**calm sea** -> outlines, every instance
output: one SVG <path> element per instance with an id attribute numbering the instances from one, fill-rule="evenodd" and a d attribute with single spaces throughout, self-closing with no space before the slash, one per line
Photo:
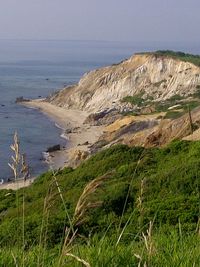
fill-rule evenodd
<path id="1" fill-rule="evenodd" d="M 9 147 L 13 140 L 13 135 L 16 130 L 20 138 L 20 143 L 21 151 L 27 155 L 28 161 L 31 168 L 32 175 L 38 174 L 44 172 L 48 167 L 42 160 L 42 153 L 48 147 L 59 143 L 63 146 L 67 142 L 60 137 L 60 129 L 56 128 L 53 122 L 36 110 L 26 108 L 22 106 L 15 104 L 16 97 L 22 96 L 26 98 L 33 98 L 44 97 L 66 85 L 76 83 L 82 75 L 90 70 L 118 62 L 130 56 L 134 53 L 140 51 L 151 50 L 161 48 L 153 45 L 146 46 L 144 45 L 135 45 L 130 43 L 110 42 L 80 41 L 32 41 L 0 40 L 0 178 L 6 179 L 12 176 L 12 173 L 8 166 L 12 153 Z M 188 49 L 193 52 L 198 53 L 198 49 Z"/>

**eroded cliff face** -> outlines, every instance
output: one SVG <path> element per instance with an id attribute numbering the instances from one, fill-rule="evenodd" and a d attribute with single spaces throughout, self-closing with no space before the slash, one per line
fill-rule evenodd
<path id="1" fill-rule="evenodd" d="M 166 113 L 164 112 L 144 115 L 136 116 L 131 115 L 120 118 L 115 121 L 111 124 L 105 127 L 103 133 L 97 142 L 91 146 L 92 153 L 96 153 L 98 151 L 112 146 L 116 144 L 124 144 L 130 146 L 157 147 L 164 146 L 177 139 L 190 140 L 188 141 L 200 140 L 200 107 L 193 109 L 190 114 L 187 112 L 178 118 L 176 119 L 166 119 L 165 117 Z"/>
<path id="2" fill-rule="evenodd" d="M 118 64 L 92 71 L 84 75 L 77 85 L 65 88 L 48 99 L 53 104 L 69 109 L 79 109 L 94 113 L 113 108 L 118 109 L 122 109 L 124 104 L 120 101 L 125 97 L 141 94 L 144 99 L 148 99 L 150 97 L 157 101 L 165 100 L 177 94 L 185 97 L 195 92 L 200 84 L 200 68 L 190 63 L 168 57 L 151 54 L 139 54 L 133 56 L 129 59 Z"/>

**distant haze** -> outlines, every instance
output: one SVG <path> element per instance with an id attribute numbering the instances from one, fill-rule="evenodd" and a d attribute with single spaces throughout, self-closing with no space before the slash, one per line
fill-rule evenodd
<path id="1" fill-rule="evenodd" d="M 200 43 L 199 25 L 200 25 L 200 0 L 170 0 L 166 1 L 158 0 L 65 0 L 1 0 L 0 13 L 0 39 L 51 39 L 56 40 L 60 39 L 75 40 L 92 40 L 125 41 L 131 41 L 139 43 L 149 42 L 154 43 Z"/>

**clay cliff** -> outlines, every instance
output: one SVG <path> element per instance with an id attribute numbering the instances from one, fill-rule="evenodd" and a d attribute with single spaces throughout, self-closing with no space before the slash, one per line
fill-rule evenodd
<path id="1" fill-rule="evenodd" d="M 152 53 L 148 53 L 146 54 L 137 54 L 126 60 L 118 64 L 92 71 L 84 75 L 76 85 L 65 88 L 47 99 L 49 101 L 53 104 L 69 109 L 77 109 L 84 110 L 90 113 L 95 113 L 112 109 L 122 110 L 127 108 L 127 103 L 123 103 L 122 99 L 127 96 L 141 95 L 143 99 L 151 99 L 151 101 L 163 101 L 170 98 L 175 95 L 179 95 L 185 97 L 194 93 L 200 86 L 200 68 L 192 63 L 182 61 L 178 59 L 166 56 L 162 56 Z"/>

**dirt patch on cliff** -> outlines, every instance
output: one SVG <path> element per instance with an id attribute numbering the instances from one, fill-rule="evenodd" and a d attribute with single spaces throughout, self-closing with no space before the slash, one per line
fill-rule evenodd
<path id="1" fill-rule="evenodd" d="M 118 120 L 112 124 L 105 128 L 105 133 L 99 138 L 98 145 L 101 140 L 101 143 L 105 142 L 106 147 L 119 143 L 126 144 L 130 146 L 143 146 L 148 147 L 163 146 L 169 143 L 173 140 L 177 139 L 194 140 L 200 140 L 200 108 L 195 108 L 191 113 L 191 115 L 188 113 L 184 115 L 177 119 L 162 119 L 161 114 L 157 114 L 137 116 L 129 116 L 122 119 Z M 192 134 L 193 130 L 195 132 Z"/>

